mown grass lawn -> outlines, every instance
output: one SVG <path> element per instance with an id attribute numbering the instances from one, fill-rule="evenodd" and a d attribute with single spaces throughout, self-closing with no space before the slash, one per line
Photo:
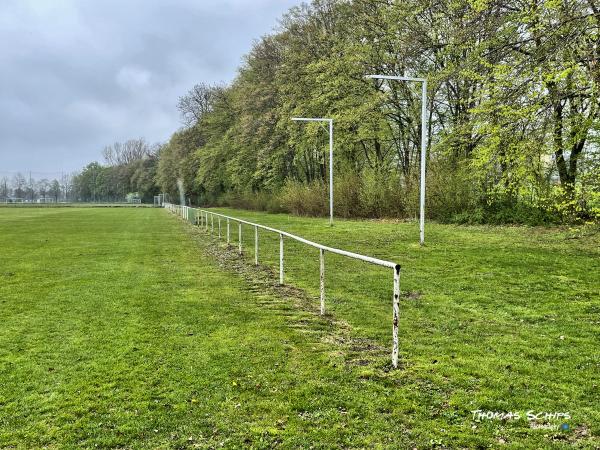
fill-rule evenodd
<path id="1" fill-rule="evenodd" d="M 309 293 L 271 287 L 262 271 L 251 269 L 253 230 L 244 228 L 245 267 L 206 233 L 158 209 L 0 209 L 0 447 L 48 448 L 113 447 L 123 448 L 252 447 L 314 448 L 554 447 L 600 447 L 600 359 L 599 238 L 593 235 L 576 238 L 569 232 L 543 229 L 429 226 L 426 248 L 419 248 L 416 224 L 340 221 L 330 229 L 323 220 L 233 211 L 227 212 L 328 244 L 402 263 L 401 370 L 390 370 L 391 271 L 327 254 L 327 317 L 318 317 L 318 252 L 286 241 L 286 281 Z M 527 420 L 473 421 L 472 409 L 499 411 L 569 412 L 571 419 L 538 423 L 569 424 L 569 431 L 533 429 Z M 260 262 L 276 268 L 278 237 L 260 234 Z"/>

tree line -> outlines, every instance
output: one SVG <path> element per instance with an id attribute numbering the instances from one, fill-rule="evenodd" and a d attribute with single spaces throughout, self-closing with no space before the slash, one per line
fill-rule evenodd
<path id="1" fill-rule="evenodd" d="M 198 84 L 178 100 L 183 125 L 168 142 L 127 160 L 105 152 L 106 165 L 88 166 L 78 177 L 102 174 L 108 196 L 136 189 L 147 199 L 159 191 L 195 204 L 232 206 L 318 215 L 327 213 L 328 133 L 320 125 L 292 122 L 291 117 L 332 117 L 335 131 L 334 168 L 335 213 L 344 217 L 417 217 L 420 152 L 420 86 L 414 83 L 371 81 L 366 74 L 422 76 L 428 79 L 427 215 L 435 220 L 459 222 L 516 222 L 537 223 L 598 219 L 600 212 L 599 94 L 600 82 L 600 3 L 596 0 L 334 0 L 316 0 L 288 11 L 275 31 L 256 42 L 230 85 Z"/>
<path id="2" fill-rule="evenodd" d="M 50 179 L 47 178 L 35 179 L 22 173 L 17 173 L 10 177 L 5 175 L 0 178 L 0 203 L 48 201 L 57 202 L 66 200 L 71 189 L 71 177 L 68 175 L 64 175 L 58 178 Z"/>
<path id="3" fill-rule="evenodd" d="M 45 178 L 38 179 L 18 173 L 11 177 L 4 176 L 0 178 L 0 203 L 75 202 L 124 202 L 136 197 L 147 203 L 153 203 L 154 195 L 158 194 L 159 188 L 156 182 L 156 171 L 161 144 L 150 145 L 142 138 L 112 144 L 103 148 L 104 163 L 92 162 L 78 172 L 71 174 L 64 174 L 52 180 Z"/>
<path id="4" fill-rule="evenodd" d="M 595 0 L 445 0 L 433 2 L 420 0 L 317 0 L 288 11 L 276 32 L 259 40 L 245 59 L 234 82 L 227 86 L 198 85 L 178 101 L 185 127 L 174 134 L 160 153 L 157 175 L 160 188 L 176 196 L 178 179 L 183 181 L 187 198 L 202 204 L 224 204 L 321 215 L 327 212 L 327 131 L 317 124 L 299 124 L 290 120 L 294 116 L 334 118 L 335 133 L 334 167 L 336 212 L 343 216 L 412 217 L 417 215 L 420 153 L 420 86 L 413 83 L 372 81 L 364 77 L 369 74 L 426 76 L 428 84 L 427 214 L 434 219 L 464 222 L 540 222 L 597 218 L 600 212 L 600 156 L 598 148 L 600 67 L 600 4 Z"/>

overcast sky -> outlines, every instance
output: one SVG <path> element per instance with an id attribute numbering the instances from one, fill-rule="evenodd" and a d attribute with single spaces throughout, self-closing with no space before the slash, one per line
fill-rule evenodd
<path id="1" fill-rule="evenodd" d="M 0 174 L 19 171 L 48 172 L 73 171 L 94 160 L 101 160 L 101 150 L 107 143 L 144 136 L 149 142 L 164 141 L 181 125 L 175 105 L 179 96 L 199 82 L 230 82 L 235 76 L 243 55 L 250 50 L 253 40 L 271 32 L 284 12 L 302 1 L 295 0 L 0 0 Z"/>

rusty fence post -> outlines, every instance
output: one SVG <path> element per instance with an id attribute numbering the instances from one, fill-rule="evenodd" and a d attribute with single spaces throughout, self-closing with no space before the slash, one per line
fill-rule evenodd
<path id="1" fill-rule="evenodd" d="M 320 301 L 321 305 L 320 310 L 321 315 L 325 315 L 325 263 L 324 256 L 325 252 L 323 249 L 319 249 L 320 255 Z"/>
<path id="2" fill-rule="evenodd" d="M 393 367 L 396 368 L 398 367 L 398 356 L 399 348 L 398 335 L 399 313 L 400 287 L 400 265 L 396 265 L 394 269 L 393 294 L 393 340 L 392 363 Z"/>
<path id="3" fill-rule="evenodd" d="M 279 284 L 282 285 L 284 284 L 284 245 L 283 234 L 280 234 L 280 253 L 279 257 L 280 269 L 280 277 Z"/>
<path id="4" fill-rule="evenodd" d="M 259 249 L 258 232 L 258 227 L 256 226 L 254 227 L 255 235 L 255 265 L 258 266 L 258 253 Z"/>

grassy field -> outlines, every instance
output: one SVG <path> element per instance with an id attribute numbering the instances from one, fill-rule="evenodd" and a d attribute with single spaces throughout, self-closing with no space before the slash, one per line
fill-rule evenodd
<path id="1" fill-rule="evenodd" d="M 390 370 L 392 271 L 327 254 L 327 317 L 318 316 L 318 251 L 286 241 L 286 282 L 301 289 L 275 287 L 276 275 L 265 268 L 253 269 L 253 230 L 244 228 L 245 263 L 204 232 L 159 209 L 26 208 L 0 210 L 0 448 L 79 448 L 83 447 L 180 448 L 248 447 L 319 448 L 491 448 L 600 448 L 600 240 L 597 235 L 547 229 L 428 226 L 427 247 L 419 248 L 417 225 L 410 223 L 339 221 L 330 229 L 324 220 L 220 210 L 338 247 L 402 263 L 400 332 L 401 370 Z M 570 419 L 473 420 L 473 410 L 508 412 L 567 412 Z M 278 237 L 260 234 L 260 261 L 276 270 Z M 566 422 L 568 430 L 535 429 L 541 425 L 559 426 Z"/>

